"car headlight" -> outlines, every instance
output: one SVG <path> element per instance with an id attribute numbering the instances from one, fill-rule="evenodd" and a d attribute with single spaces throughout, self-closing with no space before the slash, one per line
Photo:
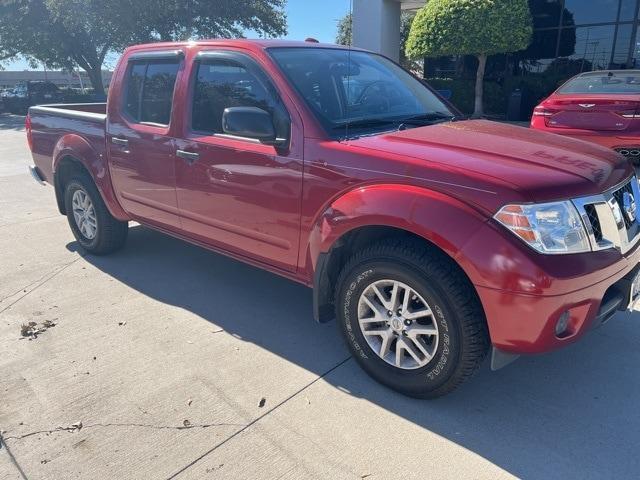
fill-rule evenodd
<path id="1" fill-rule="evenodd" d="M 578 253 L 591 251 L 590 245 L 587 233 L 579 214 L 573 204 L 569 201 L 539 204 L 521 205 L 514 204 L 505 206 L 493 217 L 518 237 L 537 251 L 544 254 L 557 254 Z"/>

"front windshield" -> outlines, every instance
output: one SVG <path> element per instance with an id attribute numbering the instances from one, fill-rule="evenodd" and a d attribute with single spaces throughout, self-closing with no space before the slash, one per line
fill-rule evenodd
<path id="1" fill-rule="evenodd" d="M 389 60 L 381 56 L 367 52 L 328 48 L 284 48 L 269 48 L 270 54 L 296 89 L 304 98 L 325 128 L 333 136 L 344 136 L 347 132 L 356 134 L 375 133 L 408 124 L 415 125 L 420 119 L 423 123 L 452 118 L 455 114 L 439 98 L 417 79 Z"/>

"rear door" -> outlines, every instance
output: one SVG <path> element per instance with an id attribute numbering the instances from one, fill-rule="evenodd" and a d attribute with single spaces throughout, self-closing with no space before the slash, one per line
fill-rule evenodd
<path id="1" fill-rule="evenodd" d="M 207 51 L 197 56 L 193 64 L 187 103 L 184 135 L 178 144 L 179 154 L 176 158 L 176 177 L 178 204 L 181 212 L 183 229 L 191 236 L 203 242 L 288 271 L 296 270 L 300 229 L 300 212 L 302 189 L 302 133 L 299 126 L 292 126 L 290 114 L 295 114 L 292 109 L 288 110 L 266 73 L 248 55 L 230 51 Z M 222 115 L 226 107 L 257 106 L 271 113 L 278 136 L 290 139 L 286 146 L 265 145 L 255 140 L 227 135 L 222 131 Z"/>
<path id="2" fill-rule="evenodd" d="M 109 103 L 107 130 L 107 144 L 109 151 L 111 176 L 118 199 L 125 210 L 136 219 L 169 229 L 178 229 L 180 225 L 175 188 L 175 165 L 174 161 L 175 147 L 171 122 L 174 91 L 179 73 L 183 68 L 183 54 L 180 50 L 170 51 L 151 50 L 131 55 L 117 89 L 111 93 L 117 100 Z"/>

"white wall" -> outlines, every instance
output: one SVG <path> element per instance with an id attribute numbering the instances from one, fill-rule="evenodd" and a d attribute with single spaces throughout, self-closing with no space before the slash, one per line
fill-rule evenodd
<path id="1" fill-rule="evenodd" d="M 353 46 L 366 49 L 381 53 L 397 61 L 399 57 L 400 43 L 400 26 L 401 4 L 398 0 L 353 0 Z"/>

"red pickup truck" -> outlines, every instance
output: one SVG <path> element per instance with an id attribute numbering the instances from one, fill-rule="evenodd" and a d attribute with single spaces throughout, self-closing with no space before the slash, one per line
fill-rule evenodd
<path id="1" fill-rule="evenodd" d="M 305 42 L 227 40 L 145 45 L 127 48 L 115 70 L 106 104 L 32 106 L 26 123 L 35 179 L 54 185 L 59 211 L 66 216 L 79 244 L 91 254 L 109 254 L 124 245 L 130 220 L 274 272 L 313 288 L 314 316 L 320 323 L 336 318 L 356 361 L 376 380 L 409 396 L 432 397 L 447 394 L 471 375 L 491 349 L 492 367 L 497 369 L 520 355 L 544 352 L 566 346 L 637 302 L 640 226 L 636 204 L 640 192 L 632 166 L 619 154 L 596 145 L 523 128 L 481 120 L 466 121 L 434 91 L 387 58 L 365 51 Z"/>

